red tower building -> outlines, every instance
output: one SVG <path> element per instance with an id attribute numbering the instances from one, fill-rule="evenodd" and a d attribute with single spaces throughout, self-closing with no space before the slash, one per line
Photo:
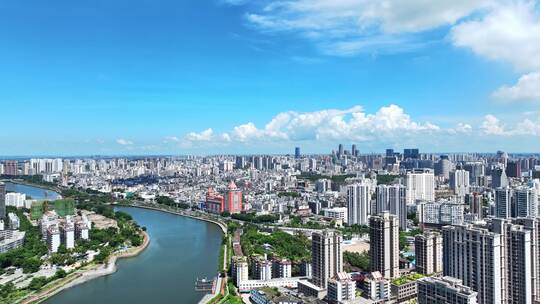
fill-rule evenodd
<path id="1" fill-rule="evenodd" d="M 228 188 L 225 195 L 225 206 L 224 211 L 231 213 L 231 214 L 236 213 L 240 213 L 242 210 L 242 191 L 237 188 L 236 184 L 232 181 L 228 184 Z"/>

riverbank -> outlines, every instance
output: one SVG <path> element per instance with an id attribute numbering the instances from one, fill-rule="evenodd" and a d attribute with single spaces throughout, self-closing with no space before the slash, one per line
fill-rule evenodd
<path id="1" fill-rule="evenodd" d="M 119 206 L 130 207 L 146 209 L 150 210 L 159 211 L 171 214 L 182 216 L 204 221 L 215 224 L 215 225 L 219 226 L 225 236 L 227 233 L 227 228 L 226 224 L 219 222 L 219 221 L 199 216 L 192 215 L 179 212 L 165 209 L 156 207 L 140 205 L 124 204 L 115 204 L 112 206 Z"/>
<path id="2" fill-rule="evenodd" d="M 55 192 L 61 197 L 62 189 L 58 187 L 51 186 L 42 184 L 29 182 L 21 179 L 0 179 L 0 182 L 8 182 L 10 183 L 28 186 L 50 191 Z"/>
<path id="3" fill-rule="evenodd" d="M 139 246 L 134 248 L 130 248 L 125 251 L 113 254 L 108 260 L 106 264 L 101 264 L 89 266 L 89 268 L 78 270 L 58 282 L 54 282 L 47 288 L 38 292 L 37 294 L 32 294 L 21 300 L 17 303 L 26 304 L 35 304 L 40 303 L 62 291 L 75 286 L 100 277 L 112 274 L 117 271 L 116 263 L 118 259 L 134 257 L 143 252 L 148 246 L 150 242 L 150 237 L 146 232 L 142 231 L 143 237 L 143 243 Z"/>
<path id="4" fill-rule="evenodd" d="M 180 216 L 182 216 L 204 221 L 217 225 L 221 230 L 225 239 L 227 239 L 228 241 L 220 245 L 220 254 L 218 257 L 219 272 L 220 271 L 226 272 L 228 268 L 227 261 L 230 257 L 228 257 L 228 246 L 232 246 L 229 241 L 228 231 L 226 224 L 220 222 L 212 219 L 190 215 L 183 213 L 160 208 L 156 207 L 139 205 L 115 204 L 117 206 L 121 206 L 132 207 L 162 212 Z M 224 278 L 218 277 L 217 283 L 214 292 L 206 295 L 197 303 L 202 304 L 212 303 L 215 299 L 221 299 L 221 295 L 224 293 L 224 289 L 227 285 L 228 278 L 226 277 Z M 228 296 L 228 288 L 225 290 L 227 291 L 226 296 Z"/>

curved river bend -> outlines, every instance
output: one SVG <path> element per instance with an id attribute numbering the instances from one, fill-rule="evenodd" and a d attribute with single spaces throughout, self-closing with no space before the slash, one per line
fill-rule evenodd
<path id="1" fill-rule="evenodd" d="M 151 240 L 149 246 L 137 257 L 117 260 L 118 271 L 112 275 L 101 277 L 63 291 L 43 303 L 55 304 L 118 303 L 196 303 L 202 298 L 203 294 L 194 291 L 194 285 L 196 278 L 206 277 L 211 278 L 217 274 L 219 251 L 222 237 L 222 233 L 219 227 L 213 224 L 193 219 L 157 211 L 127 207 L 119 207 L 115 209 L 127 212 L 142 226 L 146 226 Z"/>

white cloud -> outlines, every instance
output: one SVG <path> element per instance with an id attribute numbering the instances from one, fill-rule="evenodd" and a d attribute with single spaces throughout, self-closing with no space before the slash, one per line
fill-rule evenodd
<path id="1" fill-rule="evenodd" d="M 535 121 L 528 119 L 524 119 L 524 120 L 517 124 L 516 129 L 514 132 L 517 134 L 523 135 L 527 135 L 540 136 L 540 118 Z"/>
<path id="2" fill-rule="evenodd" d="M 523 0 L 521 1 L 513 1 L 508 4 L 496 4 L 492 10 L 478 19 L 462 22 L 454 27 L 451 32 L 451 37 L 453 42 L 456 46 L 469 48 L 476 54 L 491 59 L 504 61 L 510 63 L 518 69 L 524 71 L 532 71 L 540 69 L 540 15 L 536 8 L 536 2 Z"/>
<path id="3" fill-rule="evenodd" d="M 252 11 L 246 14 L 246 18 L 249 23 L 262 31 L 271 32 L 292 32 L 314 41 L 327 53 L 335 55 L 352 55 L 360 52 L 389 51 L 395 52 L 406 51 L 420 47 L 424 42 L 411 35 L 443 26 L 453 25 L 459 20 L 473 13 L 489 6 L 493 0 L 410 0 L 406 1 L 400 0 L 299 0 L 279 1 L 270 1 L 263 9 Z"/>
<path id="4" fill-rule="evenodd" d="M 235 142 L 247 144 L 268 142 L 325 141 L 345 140 L 366 141 L 379 139 L 386 140 L 397 140 L 422 134 L 428 134 L 441 131 L 440 127 L 428 122 L 416 122 L 397 105 L 391 105 L 381 108 L 373 114 L 367 113 L 359 105 L 346 110 L 330 109 L 318 111 L 301 113 L 293 111 L 279 113 L 275 116 L 262 128 L 258 128 L 254 123 L 250 122 L 236 126 L 229 132 L 217 135 L 212 132 L 190 133 L 184 137 L 192 146 L 195 142 L 212 140 L 217 144 Z"/>
<path id="5" fill-rule="evenodd" d="M 467 134 L 471 133 L 473 130 L 472 126 L 470 124 L 462 123 L 458 123 L 456 127 L 448 130 L 450 134 L 459 134 L 457 133 Z"/>
<path id="6" fill-rule="evenodd" d="M 528 118 L 523 119 L 516 123 L 512 126 L 508 126 L 504 124 L 496 117 L 492 115 L 486 115 L 482 124 L 481 129 L 484 135 L 509 136 L 518 136 L 522 135 L 527 136 L 540 136 L 540 118 L 536 118 L 536 121 Z"/>
<path id="7" fill-rule="evenodd" d="M 485 135 L 502 135 L 506 134 L 504 127 L 499 120 L 499 119 L 494 116 L 490 114 L 489 114 L 484 117 L 484 120 L 481 126 L 481 129 Z"/>
<path id="8" fill-rule="evenodd" d="M 132 141 L 121 138 L 119 139 L 117 139 L 116 142 L 117 144 L 125 146 L 133 145 L 134 143 Z"/>
<path id="9" fill-rule="evenodd" d="M 199 133 L 195 132 L 191 132 L 186 135 L 185 138 L 186 140 L 191 141 L 210 141 L 213 139 L 214 135 L 214 133 L 212 129 L 210 128 Z"/>
<path id="10" fill-rule="evenodd" d="M 493 94 L 494 97 L 499 99 L 513 101 L 540 101 L 540 72 L 534 72 L 521 76 L 516 84 L 512 86 L 504 86 L 495 91 Z"/>
<path id="11" fill-rule="evenodd" d="M 477 55 L 490 59 L 511 63 L 517 70 L 529 73 L 520 77 L 515 86 L 504 86 L 496 90 L 492 95 L 498 99 L 512 101 L 540 101 L 540 14 L 535 1 L 521 0 L 496 4 L 489 12 L 479 18 L 460 23 L 453 28 L 451 34 L 452 41 L 456 46 L 469 48 Z"/>

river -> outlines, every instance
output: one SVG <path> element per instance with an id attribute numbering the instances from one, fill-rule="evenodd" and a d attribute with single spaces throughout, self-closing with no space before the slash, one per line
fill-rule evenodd
<path id="1" fill-rule="evenodd" d="M 25 195 L 29 196 L 33 199 L 41 200 L 44 199 L 53 200 L 57 199 L 60 195 L 53 191 L 47 189 L 21 184 L 10 182 L 5 182 L 7 192 L 8 191 L 27 194 Z"/>
<path id="2" fill-rule="evenodd" d="M 195 279 L 205 277 L 211 278 L 217 274 L 219 249 L 222 237 L 222 233 L 219 227 L 213 224 L 193 219 L 157 211 L 128 207 L 117 207 L 116 209 L 129 213 L 142 226 L 146 226 L 151 240 L 149 246 L 138 256 L 131 258 L 117 260 L 118 271 L 111 275 L 98 278 L 66 290 L 49 299 L 43 303 L 55 304 L 118 303 L 196 303 L 205 295 L 194 290 Z"/>
<path id="3" fill-rule="evenodd" d="M 211 278 L 217 274 L 219 252 L 222 236 L 221 230 L 217 225 L 203 221 L 162 212 L 151 210 L 129 207 L 116 207 L 115 209 L 129 213 L 141 226 L 145 226 L 150 237 L 150 245 L 138 256 L 117 261 L 118 271 L 108 276 L 101 277 L 63 291 L 44 302 L 51 304 L 124 303 L 196 303 L 205 295 L 194 290 L 195 279 L 206 277 Z M 44 189 L 19 184 L 5 183 L 8 190 L 26 194 L 38 199 L 43 198 Z M 51 191 L 46 196 L 51 198 L 58 194 Z"/>

